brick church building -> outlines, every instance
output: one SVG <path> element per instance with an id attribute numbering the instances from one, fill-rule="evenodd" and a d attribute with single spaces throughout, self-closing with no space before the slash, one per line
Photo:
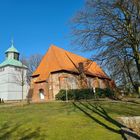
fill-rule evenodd
<path id="1" fill-rule="evenodd" d="M 41 62 L 38 67 L 35 71 L 32 76 L 31 86 L 32 92 L 32 101 L 37 102 L 42 101 L 55 100 L 55 95 L 62 89 L 70 89 L 89 88 L 97 88 L 95 87 L 104 88 L 111 87 L 113 84 L 113 82 L 98 65 L 94 62 L 85 58 L 72 53 L 60 48 L 53 45 L 52 45 L 44 56 Z"/>

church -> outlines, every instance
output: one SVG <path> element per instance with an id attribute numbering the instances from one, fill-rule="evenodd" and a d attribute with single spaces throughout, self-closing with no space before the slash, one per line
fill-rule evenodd
<path id="1" fill-rule="evenodd" d="M 28 91 L 27 76 L 27 67 L 24 65 L 19 61 L 19 57 L 20 53 L 18 51 L 14 46 L 13 42 L 12 40 L 11 46 L 5 53 L 5 61 L 3 61 L 0 65 L 0 99 L 6 101 L 15 101 L 27 99 L 26 98 Z"/>
<path id="2" fill-rule="evenodd" d="M 112 88 L 113 84 L 113 82 L 107 75 L 97 64 L 97 63 L 75 54 L 67 51 L 54 45 L 52 45 L 44 56 L 42 60 L 32 76 L 31 86 L 32 96 L 31 95 L 32 101 L 37 102 L 44 101 L 55 100 L 55 95 L 62 89 L 70 89 L 91 88 Z M 79 78 L 82 77 L 82 80 Z"/>

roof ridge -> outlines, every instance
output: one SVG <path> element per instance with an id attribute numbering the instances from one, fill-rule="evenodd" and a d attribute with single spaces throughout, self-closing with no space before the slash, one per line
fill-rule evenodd
<path id="1" fill-rule="evenodd" d="M 90 60 L 90 59 L 79 55 L 72 52 L 64 49 L 64 48 L 59 47 L 55 45 L 51 45 L 51 47 L 55 47 L 64 51 L 73 55 L 75 55 L 82 58 L 89 60 Z M 92 61 L 92 60 L 91 59 L 91 61 Z"/>
<path id="2" fill-rule="evenodd" d="M 73 61 L 67 53 L 66 51 L 65 53 L 70 61 L 71 61 L 74 66 L 79 73 L 79 70 L 75 63 Z"/>

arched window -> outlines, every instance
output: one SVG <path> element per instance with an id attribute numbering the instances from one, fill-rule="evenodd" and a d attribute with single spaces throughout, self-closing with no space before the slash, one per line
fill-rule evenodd
<path id="1" fill-rule="evenodd" d="M 39 97 L 42 101 L 43 100 L 45 99 L 44 90 L 45 89 L 39 89 Z"/>

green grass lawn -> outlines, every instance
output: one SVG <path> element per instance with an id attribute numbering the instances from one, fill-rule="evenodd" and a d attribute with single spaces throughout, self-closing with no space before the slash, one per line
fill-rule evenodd
<path id="1" fill-rule="evenodd" d="M 33 140 L 31 139 L 40 140 L 120 140 L 122 139 L 120 131 L 121 124 L 115 120 L 117 120 L 116 118 L 120 116 L 135 116 L 140 115 L 140 104 L 138 103 L 113 102 L 109 101 L 86 101 L 84 102 L 77 102 L 73 103 L 71 102 L 67 103 L 63 102 L 54 102 L 38 104 L 32 104 L 23 106 L 11 107 L 3 107 L 0 104 L 0 140 Z"/>

